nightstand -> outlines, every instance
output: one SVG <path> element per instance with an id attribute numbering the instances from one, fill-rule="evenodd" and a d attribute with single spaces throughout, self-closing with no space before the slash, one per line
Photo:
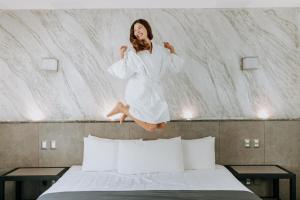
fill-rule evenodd
<path id="1" fill-rule="evenodd" d="M 6 181 L 15 181 L 16 183 L 16 199 L 19 200 L 23 198 L 21 197 L 22 191 L 22 185 L 23 181 L 56 181 L 70 168 L 66 167 L 23 167 L 21 168 L 16 168 L 0 176 L 0 200 L 4 200 L 5 184 Z"/>
<path id="2" fill-rule="evenodd" d="M 296 175 L 293 173 L 282 167 L 278 165 L 226 165 L 227 168 L 238 180 L 243 181 L 249 179 L 257 179 L 255 178 L 263 179 L 267 179 L 272 180 L 273 184 L 273 198 L 279 199 L 279 179 L 288 179 L 289 181 L 290 195 L 290 200 L 296 200 Z"/>

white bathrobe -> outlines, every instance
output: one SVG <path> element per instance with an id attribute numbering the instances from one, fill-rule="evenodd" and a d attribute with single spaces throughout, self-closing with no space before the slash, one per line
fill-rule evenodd
<path id="1" fill-rule="evenodd" d="M 184 60 L 175 54 L 171 54 L 167 48 L 152 42 L 152 54 L 147 49 L 136 53 L 132 46 L 125 51 L 124 58 L 115 63 L 108 68 L 108 72 L 121 79 L 128 79 L 128 80 L 125 92 L 125 100 L 129 107 L 129 113 L 135 118 L 148 123 L 155 124 L 170 121 L 170 116 L 167 102 L 166 102 L 161 85 L 161 78 L 168 69 L 174 72 L 179 72 L 183 65 Z"/>

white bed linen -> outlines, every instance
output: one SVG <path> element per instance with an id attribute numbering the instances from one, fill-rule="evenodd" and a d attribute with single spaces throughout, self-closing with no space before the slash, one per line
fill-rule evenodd
<path id="1" fill-rule="evenodd" d="M 44 194 L 49 193 L 72 191 L 121 191 L 144 190 L 230 190 L 251 191 L 242 184 L 222 165 L 216 165 L 216 169 L 187 170 L 183 172 L 171 173 L 150 173 L 134 175 L 127 175 L 114 172 L 90 172 L 82 171 L 80 166 L 72 166 L 57 182 L 44 192 Z"/>

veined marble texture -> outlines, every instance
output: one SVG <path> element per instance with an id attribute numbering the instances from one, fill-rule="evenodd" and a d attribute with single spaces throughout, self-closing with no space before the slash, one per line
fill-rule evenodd
<path id="1" fill-rule="evenodd" d="M 151 23 L 155 42 L 160 43 L 167 41 L 174 45 L 178 55 L 184 58 L 186 62 L 183 71 L 178 74 L 167 74 L 162 82 L 169 105 L 172 120 L 187 118 L 196 119 L 257 119 L 260 112 L 268 114 L 271 119 L 294 119 L 300 117 L 300 8 L 256 8 L 254 9 L 109 9 L 87 10 L 38 10 L 0 11 L 0 121 L 31 121 L 108 120 L 105 115 L 119 99 L 123 98 L 125 81 L 120 80 L 108 74 L 106 68 L 119 59 L 119 47 L 124 44 L 129 44 L 129 31 L 131 23 L 136 19 L 143 18 Z M 256 70 L 241 71 L 241 60 L 242 56 L 259 56 L 261 67 Z M 59 59 L 59 68 L 58 72 L 40 70 L 42 58 L 50 58 Z"/>

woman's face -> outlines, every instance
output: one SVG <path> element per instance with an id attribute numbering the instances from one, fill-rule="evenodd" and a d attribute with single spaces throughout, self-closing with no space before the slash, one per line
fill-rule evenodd
<path id="1" fill-rule="evenodd" d="M 134 34 L 138 40 L 145 40 L 147 37 L 147 29 L 141 24 L 140 23 L 136 23 L 134 26 Z"/>

